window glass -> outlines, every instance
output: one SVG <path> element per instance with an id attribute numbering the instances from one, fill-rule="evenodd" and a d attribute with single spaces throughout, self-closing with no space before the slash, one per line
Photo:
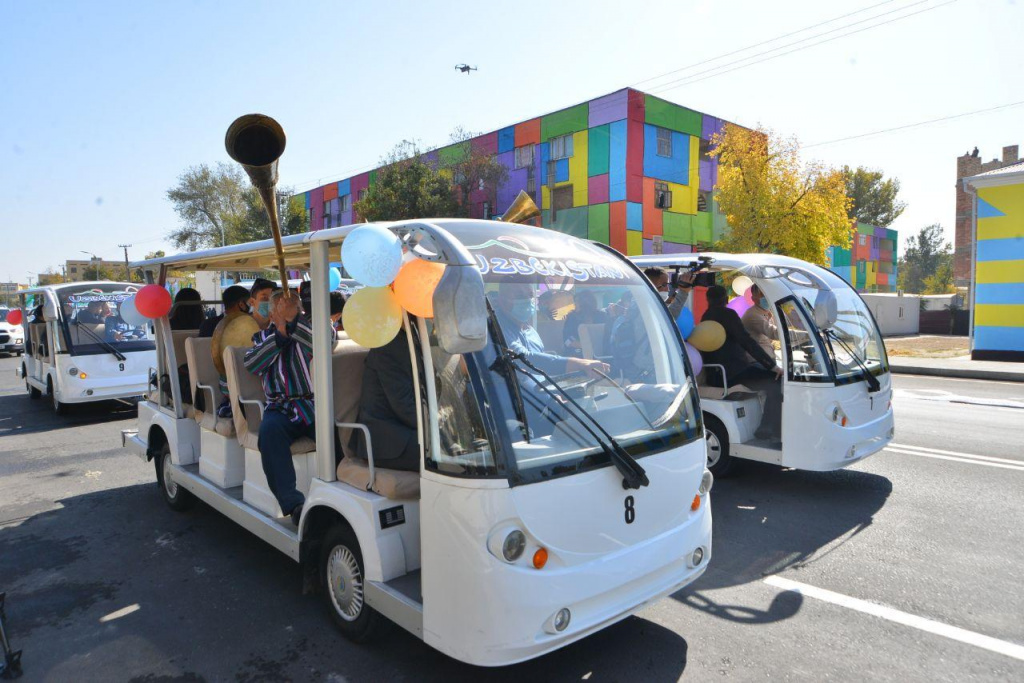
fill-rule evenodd
<path id="1" fill-rule="evenodd" d="M 562 136 L 550 138 L 550 158 L 553 160 L 559 160 L 573 156 L 573 137 L 570 133 Z"/>
<path id="2" fill-rule="evenodd" d="M 778 303 L 778 310 L 783 323 L 785 339 L 788 352 L 788 378 L 794 381 L 826 381 L 830 379 L 828 367 L 818 344 L 816 336 L 800 308 L 792 297 Z"/>
<path id="3" fill-rule="evenodd" d="M 671 131 L 667 129 L 658 127 L 657 130 L 657 155 L 664 157 L 672 157 L 672 140 Z"/>
<path id="4" fill-rule="evenodd" d="M 119 312 L 121 304 L 137 292 L 140 285 L 114 282 L 62 287 L 57 290 L 61 311 L 61 318 L 70 346 L 69 351 L 74 354 L 85 354 L 108 353 L 111 346 L 121 351 L 147 350 L 154 348 L 153 338 L 148 325 L 135 326 L 122 319 Z"/>
<path id="5" fill-rule="evenodd" d="M 533 164 L 534 151 L 534 145 L 530 144 L 515 149 L 515 168 L 520 168 L 530 166 Z"/>

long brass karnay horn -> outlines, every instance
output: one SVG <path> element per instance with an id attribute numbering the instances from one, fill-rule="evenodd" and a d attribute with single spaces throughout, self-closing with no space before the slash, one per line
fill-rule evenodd
<path id="1" fill-rule="evenodd" d="M 239 117 L 229 126 L 225 138 L 225 148 L 230 157 L 241 165 L 258 191 L 268 214 L 277 257 L 283 291 L 287 295 L 289 290 L 276 197 L 276 188 L 278 180 L 278 161 L 286 147 L 286 136 L 280 124 L 271 117 L 260 114 L 250 114 Z"/>
<path id="2" fill-rule="evenodd" d="M 524 223 L 529 220 L 541 215 L 541 212 L 529 194 L 521 190 L 516 198 L 502 217 L 502 222 L 517 223 Z"/>

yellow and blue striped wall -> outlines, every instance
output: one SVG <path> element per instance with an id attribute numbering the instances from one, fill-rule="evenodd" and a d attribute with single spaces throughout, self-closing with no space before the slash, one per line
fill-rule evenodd
<path id="1" fill-rule="evenodd" d="M 1024 180 L 1019 183 L 977 188 L 976 212 L 977 221 L 972 358 L 1010 358 L 1019 354 L 1024 361 Z"/>

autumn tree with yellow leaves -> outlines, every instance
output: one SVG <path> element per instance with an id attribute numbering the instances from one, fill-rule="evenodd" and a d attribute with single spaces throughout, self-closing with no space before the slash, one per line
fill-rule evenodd
<path id="1" fill-rule="evenodd" d="M 846 193 L 843 173 L 815 162 L 801 163 L 799 156 L 799 147 L 795 139 L 783 139 L 764 129 L 752 130 L 728 124 L 724 131 L 713 138 L 711 154 L 719 159 L 716 199 L 720 212 L 726 216 L 729 230 L 717 247 L 724 251 L 735 253 L 773 253 L 786 255 L 823 265 L 828 264 L 826 251 L 829 246 L 849 247 L 853 227 L 848 214 L 851 202 Z"/>

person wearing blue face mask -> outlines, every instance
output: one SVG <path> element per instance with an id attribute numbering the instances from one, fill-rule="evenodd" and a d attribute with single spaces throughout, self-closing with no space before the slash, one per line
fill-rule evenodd
<path id="1" fill-rule="evenodd" d="M 772 356 L 776 355 L 772 341 L 778 340 L 777 326 L 770 310 L 770 303 L 757 285 L 751 285 L 751 295 L 755 305 L 749 308 L 742 317 L 743 326 L 760 347 Z M 748 354 L 751 364 L 756 361 Z"/>
<path id="2" fill-rule="evenodd" d="M 271 295 L 279 288 L 277 284 L 265 278 L 256 278 L 250 290 L 250 297 L 249 301 L 250 309 L 253 317 L 258 323 L 261 330 L 266 329 L 270 322 L 271 304 Z"/>

